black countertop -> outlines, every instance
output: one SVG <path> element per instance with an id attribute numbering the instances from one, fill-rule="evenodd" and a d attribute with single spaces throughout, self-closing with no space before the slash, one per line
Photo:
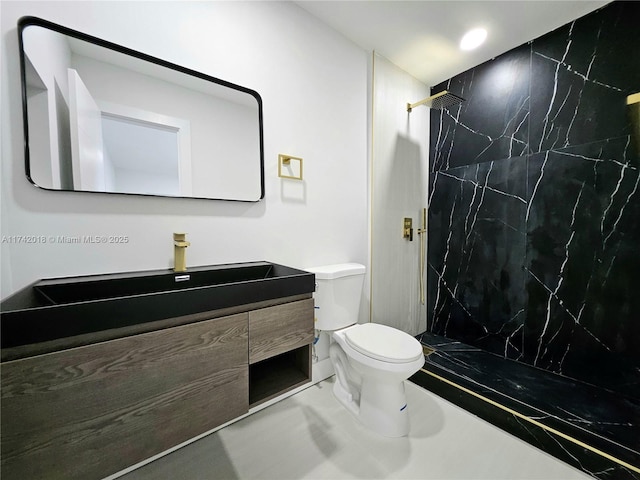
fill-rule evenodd
<path id="1" fill-rule="evenodd" d="M 50 279 L 40 280 L 22 289 L 0 303 L 0 317 L 2 361 L 15 356 L 6 354 L 18 347 L 146 323 L 177 317 L 182 317 L 247 304 L 252 304 L 274 299 L 312 293 L 315 289 L 315 278 L 312 273 L 268 262 L 252 262 L 191 268 L 186 272 L 176 273 L 171 269 Z"/>

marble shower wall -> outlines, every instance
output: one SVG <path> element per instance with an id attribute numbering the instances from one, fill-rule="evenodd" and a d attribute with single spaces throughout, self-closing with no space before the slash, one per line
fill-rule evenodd
<path id="1" fill-rule="evenodd" d="M 431 111 L 428 264 L 428 330 L 516 360 L 635 397 L 640 398 L 640 153 L 633 146 L 626 97 L 640 91 L 640 2 L 613 2 L 605 7 L 434 87 L 433 92 L 447 89 L 467 99 L 461 106 Z"/>

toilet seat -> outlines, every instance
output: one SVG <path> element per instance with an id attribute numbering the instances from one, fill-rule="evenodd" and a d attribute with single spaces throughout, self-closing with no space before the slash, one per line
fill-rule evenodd
<path id="1" fill-rule="evenodd" d="M 392 363 L 408 363 L 423 358 L 423 352 L 420 343 L 410 335 L 404 332 L 388 326 L 374 323 L 365 323 L 367 324 L 356 325 L 345 330 L 344 335 L 347 344 L 355 350 L 368 357 L 385 362 Z"/>

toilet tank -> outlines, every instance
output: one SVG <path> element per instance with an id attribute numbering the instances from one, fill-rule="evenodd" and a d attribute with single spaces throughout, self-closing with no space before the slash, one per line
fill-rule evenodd
<path id="1" fill-rule="evenodd" d="M 319 330 L 337 330 L 357 323 L 365 270 L 365 266 L 357 263 L 345 263 L 309 268 L 305 270 L 315 274 L 316 288 L 314 295 L 315 305 L 315 328 Z"/>

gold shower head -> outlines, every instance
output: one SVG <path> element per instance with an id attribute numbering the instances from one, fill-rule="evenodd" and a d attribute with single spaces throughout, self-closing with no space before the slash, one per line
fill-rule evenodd
<path id="1" fill-rule="evenodd" d="M 413 108 L 423 105 L 433 109 L 441 109 L 452 105 L 456 105 L 462 103 L 464 99 L 446 90 L 440 92 L 413 104 L 407 103 L 407 111 L 411 112 Z"/>

